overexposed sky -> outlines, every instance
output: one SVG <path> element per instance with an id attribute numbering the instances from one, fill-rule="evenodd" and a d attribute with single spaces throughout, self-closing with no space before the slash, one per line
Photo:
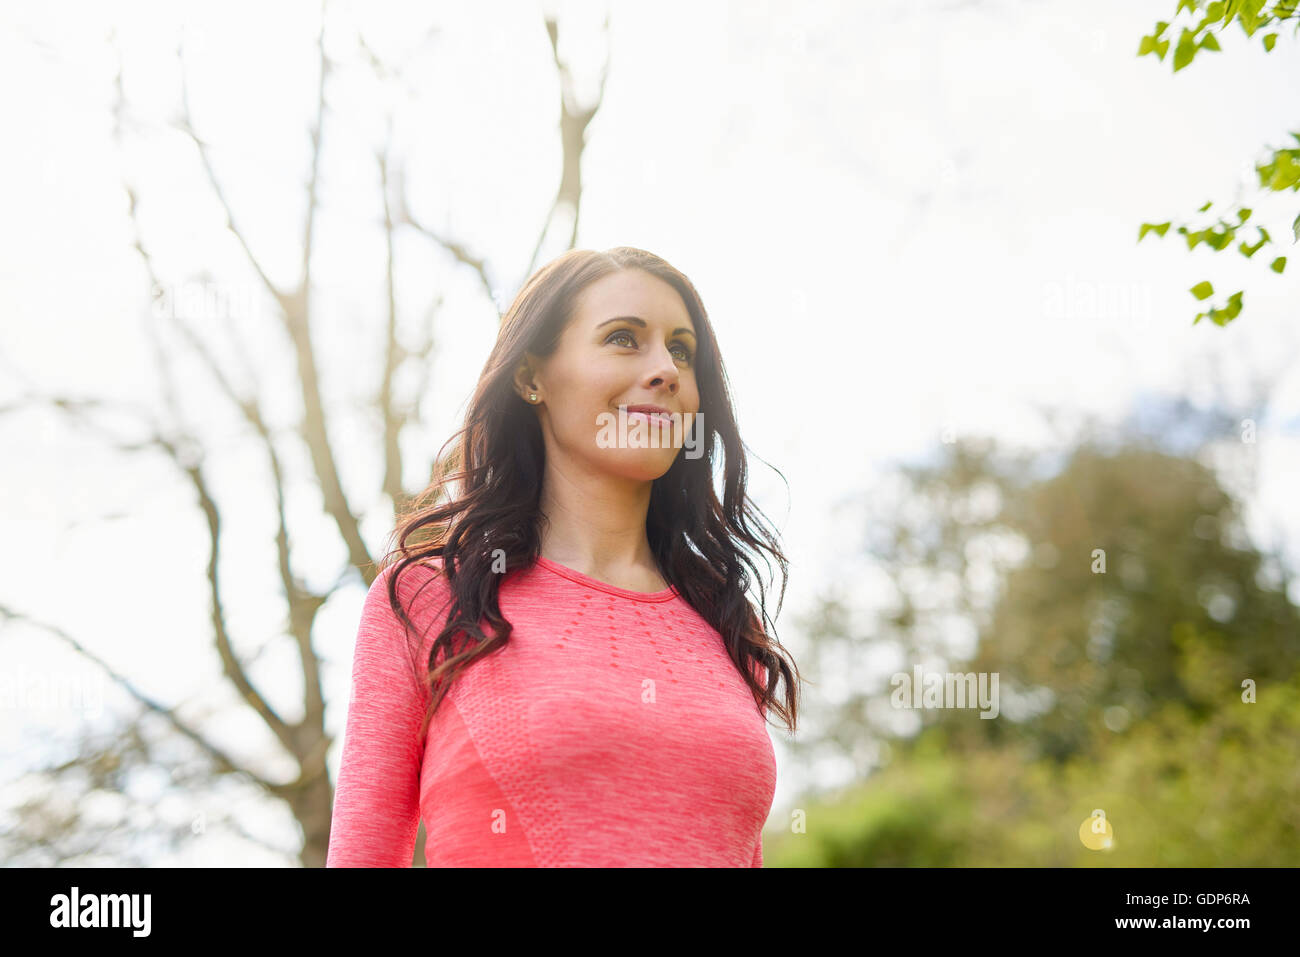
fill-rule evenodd
<path id="1" fill-rule="evenodd" d="M 1253 162 L 1299 127 L 1300 42 L 1285 29 L 1271 55 L 1233 26 L 1218 53 L 1173 76 L 1169 63 L 1135 56 L 1139 38 L 1174 10 L 1175 0 L 1103 0 L 1083 20 L 1070 2 L 710 2 L 612 3 L 604 105 L 587 131 L 580 246 L 641 245 L 691 275 L 717 328 L 747 446 L 786 475 L 790 488 L 751 458 L 752 492 L 783 532 L 792 570 L 780 635 L 798 653 L 792 615 L 834 580 L 851 587 L 861 573 L 860 528 L 830 505 L 865 492 L 891 461 L 931 451 L 946 429 L 1035 446 L 1047 440 L 1032 405 L 1119 418 L 1138 395 L 1184 394 L 1210 402 L 1204 381 L 1217 358 L 1233 388 L 1297 356 L 1295 265 L 1281 277 L 1266 269 L 1274 255 L 1290 255 L 1294 195 L 1252 202 L 1278 243 L 1249 262 L 1232 252 L 1187 251 L 1180 237 L 1134 242 L 1139 222 L 1193 217 L 1199 204 L 1253 196 Z M 273 315 L 214 201 L 191 141 L 171 126 L 181 101 L 177 44 L 184 42 L 191 107 L 243 231 L 277 283 L 296 278 L 316 82 L 319 3 L 25 3 L 0 11 L 0 130 L 0 404 L 22 391 L 15 369 L 46 390 L 156 404 L 158 395 L 146 338 L 150 286 L 133 242 L 123 182 L 136 189 L 145 241 L 165 282 L 183 284 L 209 272 L 231 301 L 195 325 L 223 357 L 225 322 L 247 333 L 275 422 L 293 425 L 297 401 Z M 350 494 L 378 551 L 390 516 L 378 497 L 377 425 L 360 411 L 379 374 L 384 257 L 375 156 L 392 121 L 394 163 L 404 166 L 412 209 L 427 224 L 450 232 L 488 259 L 506 302 L 514 296 L 559 179 L 558 85 L 537 2 L 487 5 L 331 4 L 325 43 L 339 66 L 329 81 L 315 256 L 318 353 Z M 215 708 L 219 666 L 209 646 L 206 533 L 190 492 L 166 462 L 112 453 L 50 412 L 0 418 L 5 494 L 0 500 L 0 601 L 62 627 L 161 700 Z M 248 655 L 276 634 L 277 605 L 261 460 L 192 358 L 177 364 L 190 418 L 224 455 L 212 464 L 227 526 L 222 570 L 238 648 Z M 403 327 L 417 329 L 432 298 L 443 295 L 430 390 L 420 398 L 430 429 L 406 445 L 412 487 L 459 418 L 495 336 L 495 311 L 471 273 L 410 233 L 398 243 L 398 304 Z M 1253 526 L 1263 541 L 1277 528 L 1300 544 L 1300 515 L 1287 495 L 1300 466 L 1300 371 L 1281 379 L 1273 418 L 1260 424 Z M 341 591 L 317 620 L 338 756 L 360 587 Z M 606 48 L 599 29 L 605 4 L 556 4 L 580 96 L 592 97 Z M 75 731 L 79 714 L 56 707 L 0 720 L 6 773 L 43 760 L 49 735 Z M 345 560 L 310 490 L 292 513 L 299 574 L 323 587 Z M 4 662 L 96 679 L 39 629 L 12 625 L 1 634 Z M 206 723 L 213 739 L 277 777 L 290 773 L 257 718 Z M 1245 287 L 1246 313 L 1227 330 L 1199 323 L 1187 287 L 1209 276 L 1221 294 Z M 281 641 L 259 655 L 253 674 L 293 719 L 293 650 Z M 375 81 L 357 34 L 386 61 L 405 64 L 403 85 Z M 128 107 L 122 146 L 111 135 L 118 49 Z M 283 823 L 251 815 L 284 847 L 296 842 Z M 218 860 L 210 841 L 178 864 Z M 800 783 L 782 775 L 777 809 Z"/>

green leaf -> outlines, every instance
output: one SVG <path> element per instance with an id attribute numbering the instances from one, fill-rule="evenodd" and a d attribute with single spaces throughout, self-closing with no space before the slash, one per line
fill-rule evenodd
<path id="1" fill-rule="evenodd" d="M 1153 36 L 1155 38 L 1159 38 L 1170 24 L 1164 21 L 1158 21 Z"/>
<path id="2" fill-rule="evenodd" d="M 1231 296 L 1226 306 L 1222 309 L 1211 307 L 1208 313 L 1199 314 L 1193 324 L 1203 316 L 1207 316 L 1220 327 L 1227 325 L 1241 313 L 1243 292 L 1239 291 Z"/>
<path id="3" fill-rule="evenodd" d="M 1140 228 L 1138 240 L 1140 242 L 1149 231 L 1154 231 L 1162 238 L 1170 227 L 1171 223 L 1167 222 L 1162 224 L 1143 223 Z"/>
<path id="4" fill-rule="evenodd" d="M 1221 52 L 1221 48 L 1217 40 L 1211 32 L 1207 32 L 1198 48 L 1217 52 Z"/>
<path id="5" fill-rule="evenodd" d="M 1173 72 L 1177 72 L 1191 63 L 1195 53 L 1194 33 L 1185 27 L 1175 51 Z"/>
<path id="6" fill-rule="evenodd" d="M 1204 212 L 1211 208 L 1212 204 L 1212 201 L 1207 201 L 1203 206 L 1198 209 L 1198 212 Z"/>
<path id="7" fill-rule="evenodd" d="M 1300 242 L 1300 215 L 1298 215 L 1293 223 L 1293 230 L 1296 242 Z"/>
<path id="8" fill-rule="evenodd" d="M 1263 44 L 1266 51 L 1271 52 L 1275 45 L 1278 34 L 1273 33 L 1263 36 Z"/>
<path id="9" fill-rule="evenodd" d="M 1224 4 L 1220 0 L 1216 0 L 1209 5 L 1206 14 L 1210 20 L 1217 20 L 1222 18 L 1224 9 Z"/>
<path id="10" fill-rule="evenodd" d="M 1240 252 L 1249 259 L 1270 240 L 1266 230 L 1262 227 L 1257 226 L 1256 228 L 1260 235 L 1259 241 L 1253 245 L 1248 245 L 1244 240 L 1240 245 Z"/>
<path id="11" fill-rule="evenodd" d="M 1276 191 L 1300 187 L 1300 150 L 1278 150 L 1275 155 L 1272 167 L 1272 175 L 1268 183 L 1269 188 Z"/>
<path id="12" fill-rule="evenodd" d="M 1156 49 L 1158 58 L 1163 61 L 1168 51 L 1170 44 L 1169 40 L 1165 39 L 1158 43 Z"/>
<path id="13" fill-rule="evenodd" d="M 1204 300 L 1213 295 L 1213 288 L 1211 283 L 1207 280 L 1199 283 L 1190 289 L 1191 293 L 1199 300 Z"/>
<path id="14" fill-rule="evenodd" d="M 1283 256 L 1275 259 L 1270 268 L 1275 272 L 1280 274 L 1283 273 L 1287 261 L 1287 257 Z"/>
<path id="15" fill-rule="evenodd" d="M 1246 222 L 1249 218 L 1253 211 L 1251 208 L 1242 208 L 1238 210 L 1239 221 L 1242 223 Z"/>
<path id="16" fill-rule="evenodd" d="M 1262 21 L 1259 15 L 1266 0 L 1243 0 L 1238 13 L 1238 17 L 1244 30 L 1250 37 L 1260 25 Z"/>

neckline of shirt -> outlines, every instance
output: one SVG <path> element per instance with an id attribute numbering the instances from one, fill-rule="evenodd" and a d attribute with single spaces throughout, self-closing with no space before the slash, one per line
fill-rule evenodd
<path id="1" fill-rule="evenodd" d="M 602 581 L 542 556 L 538 556 L 537 564 L 548 570 L 583 586 L 628 599 L 645 602 L 663 602 L 678 596 L 677 590 L 671 585 L 666 589 L 657 592 L 645 593 L 624 588 Z"/>

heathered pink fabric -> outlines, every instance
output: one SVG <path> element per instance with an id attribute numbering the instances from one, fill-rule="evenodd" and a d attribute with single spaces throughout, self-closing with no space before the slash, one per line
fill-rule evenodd
<path id="1" fill-rule="evenodd" d="M 420 818 L 425 825 L 427 866 L 628 866 L 693 867 L 762 866 L 761 830 L 775 796 L 776 762 L 765 719 L 726 651 L 721 636 L 673 589 L 647 594 L 616 587 L 544 558 L 504 578 L 498 595 L 502 612 L 514 627 L 506 647 L 462 671 L 440 706 L 423 741 L 416 738 L 428 693 L 415 680 L 446 614 L 449 591 L 442 577 L 424 565 L 410 565 L 399 578 L 399 599 L 420 630 L 437 617 L 417 662 L 386 595 L 391 566 L 376 577 L 366 597 L 354 655 L 351 692 L 326 866 L 410 866 Z"/>

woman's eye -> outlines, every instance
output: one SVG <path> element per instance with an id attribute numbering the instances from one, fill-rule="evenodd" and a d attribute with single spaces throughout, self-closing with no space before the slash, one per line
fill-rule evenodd
<path id="1" fill-rule="evenodd" d="M 635 339 L 629 331 L 624 330 L 613 333 L 607 340 L 607 343 L 611 343 L 620 338 L 626 338 L 632 346 L 636 345 Z M 680 350 L 682 361 L 689 362 L 693 359 L 690 349 L 685 345 L 681 343 L 675 343 L 674 346 Z"/>

